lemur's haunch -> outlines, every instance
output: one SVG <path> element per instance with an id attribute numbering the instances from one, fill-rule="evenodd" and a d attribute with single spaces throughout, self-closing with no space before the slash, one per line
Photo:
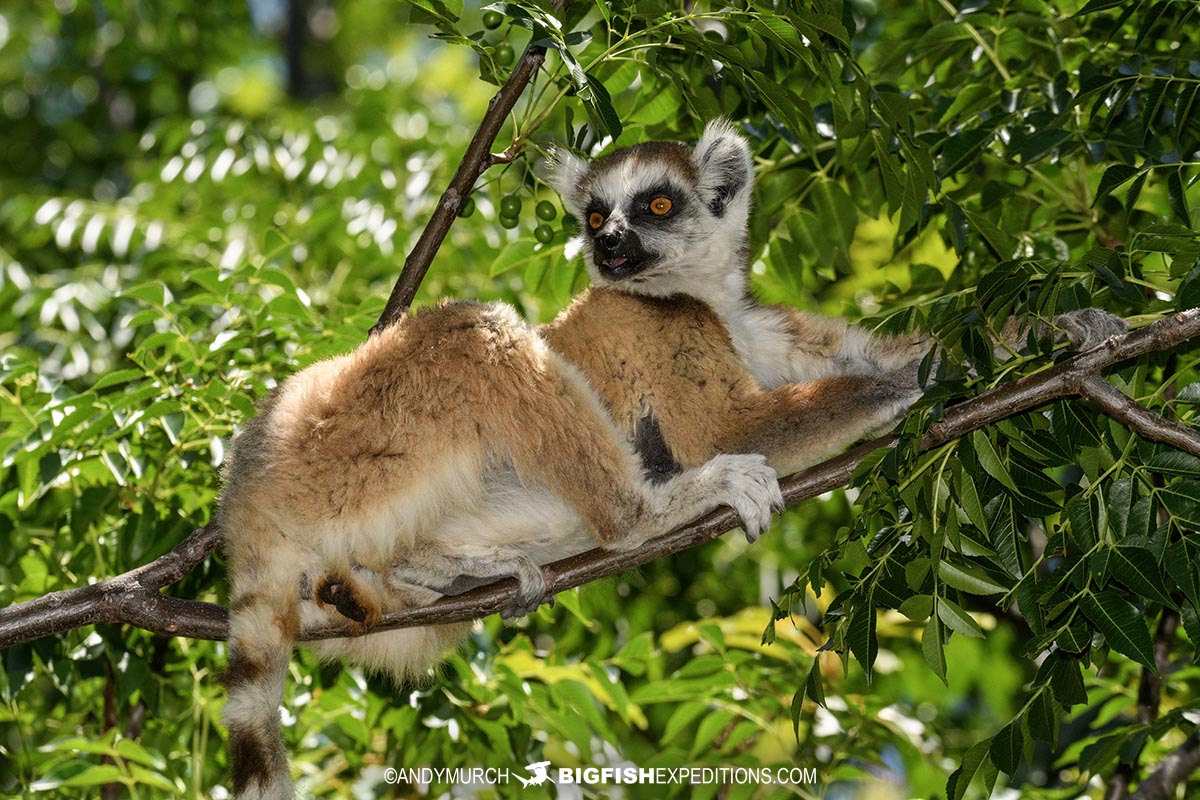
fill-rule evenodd
<path id="1" fill-rule="evenodd" d="M 302 626 L 350 620 L 360 637 L 310 643 L 322 657 L 346 659 L 403 678 L 421 674 L 466 635 L 468 623 L 370 633 L 382 613 L 416 606 L 505 575 L 520 582 L 515 614 L 537 606 L 547 591 L 539 565 L 591 548 L 629 549 L 724 504 L 737 510 L 748 538 L 756 539 L 782 501 L 775 475 L 817 462 L 870 432 L 889 427 L 921 394 L 916 372 L 926 347 L 916 338 L 880 338 L 842 322 L 756 304 L 747 287 L 747 220 L 752 183 L 750 149 L 729 125 L 714 121 L 694 149 L 672 143 L 637 144 L 590 163 L 568 156 L 559 163 L 556 184 L 584 229 L 586 260 L 594 285 L 550 324 L 534 329 L 503 304 L 446 303 L 405 317 L 348 355 L 316 364 L 289 378 L 266 401 L 231 446 L 218 517 L 228 553 L 232 613 L 226 708 L 235 790 L 241 799 L 293 797 L 278 711 L 292 649 Z"/>

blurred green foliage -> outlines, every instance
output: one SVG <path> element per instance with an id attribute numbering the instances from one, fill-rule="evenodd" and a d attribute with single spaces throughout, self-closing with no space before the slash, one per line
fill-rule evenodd
<path id="1" fill-rule="evenodd" d="M 424 283 L 419 304 L 443 295 L 507 299 L 535 321 L 549 319 L 584 283 L 557 200 L 544 184 L 543 151 L 553 142 L 592 152 L 648 138 L 694 139 L 707 118 L 726 114 L 742 124 L 756 150 L 760 182 L 753 225 L 753 280 L 763 299 L 864 319 L 884 329 L 932 329 L 943 352 L 937 387 L 903 425 L 903 446 L 860 471 L 853 488 L 787 512 L 756 548 L 725 540 L 563 596 L 558 606 L 509 627 L 492 618 L 428 685 L 398 688 L 303 653 L 294 665 L 284 721 L 303 791 L 316 797 L 445 795 L 452 786 L 386 786 L 385 767 L 457 766 L 718 765 L 819 767 L 819 785 L 672 787 L 672 796 L 963 796 L 1002 782 L 1029 797 L 1099 796 L 1115 770 L 1142 777 L 1195 727 L 1200 461 L 1137 439 L 1081 402 L 1062 402 L 917 457 L 911 445 L 947 403 L 1046 364 L 1053 343 L 1034 340 L 1011 360 L 995 361 L 987 330 L 1013 313 L 1043 316 L 1092 304 L 1143 322 L 1200 300 L 1200 244 L 1193 225 L 1200 160 L 1200 13 L 1193 2 L 807 0 L 791 3 L 495 3 L 502 24 L 485 28 L 479 7 L 435 0 L 346 2 L 60 0 L 0 7 L 0 552 L 0 605 L 118 575 L 163 553 L 210 516 L 225 443 L 270 386 L 299 367 L 360 343 L 510 60 L 532 39 L 552 52 L 500 137 L 520 158 L 485 174 Z M 224 646 L 100 625 L 0 652 L 0 794 L 87 798 L 114 782 L 136 797 L 223 797 L 227 777 L 217 678 Z M 1190 424 L 1200 395 L 1192 349 L 1129 363 L 1113 379 L 1129 395 Z M 1164 613 L 1183 621 L 1168 653 L 1158 720 L 1138 721 L 1137 683 Z M 181 597 L 223 601 L 223 568 L 218 555 L 170 590 Z M 524 200 L 516 217 L 499 213 L 508 194 Z M 662 796 L 663 787 L 624 787 L 628 796 Z M 516 782 L 483 793 L 517 796 Z"/>

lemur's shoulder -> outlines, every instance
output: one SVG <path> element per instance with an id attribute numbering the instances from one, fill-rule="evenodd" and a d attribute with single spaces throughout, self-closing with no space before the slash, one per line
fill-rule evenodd
<path id="1" fill-rule="evenodd" d="M 553 349 L 581 368 L 596 360 L 634 362 L 645 365 L 649 369 L 658 369 L 668 362 L 684 359 L 710 361 L 715 367 L 743 371 L 728 332 L 719 315 L 703 301 L 684 295 L 654 297 L 632 294 L 605 288 L 593 288 L 581 294 L 551 322 L 540 327 L 539 332 Z"/>
<path id="2" fill-rule="evenodd" d="M 657 409 L 721 408 L 730 398 L 750 394 L 757 389 L 753 378 L 742 363 L 720 318 L 705 302 L 686 296 L 648 297 L 605 288 L 594 288 L 581 295 L 553 321 L 538 330 L 551 348 L 580 371 L 601 398 L 619 428 L 631 436 L 638 422 Z"/>

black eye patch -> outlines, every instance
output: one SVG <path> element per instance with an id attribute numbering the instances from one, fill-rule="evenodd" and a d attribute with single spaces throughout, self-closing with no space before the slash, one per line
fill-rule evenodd
<path id="1" fill-rule="evenodd" d="M 652 219 L 659 222 L 664 222 L 676 216 L 688 207 L 688 198 L 686 193 L 678 187 L 667 183 L 662 183 L 635 195 L 630 203 L 628 213 L 631 219 Z M 655 214 L 650 208 L 650 202 L 659 197 L 667 197 L 671 202 L 670 211 L 664 214 Z"/>
<path id="2" fill-rule="evenodd" d="M 589 220 L 593 214 L 599 214 L 606 221 L 611 213 L 611 206 L 594 198 L 585 206 L 581 223 L 589 233 L 594 234 L 598 228 L 594 228 L 589 224 Z"/>

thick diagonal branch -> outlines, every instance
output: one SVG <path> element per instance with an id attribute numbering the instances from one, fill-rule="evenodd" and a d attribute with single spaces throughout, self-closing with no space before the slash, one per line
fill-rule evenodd
<path id="1" fill-rule="evenodd" d="M 463 202 L 482 173 L 493 164 L 511 161 L 513 155 L 509 150 L 494 156 L 490 150 L 503 124 L 526 86 L 546 58 L 545 47 L 530 44 L 525 50 L 508 79 L 493 98 L 452 179 L 417 242 L 407 257 L 402 271 L 390 295 L 384 310 L 371 330 L 372 335 L 395 322 L 409 306 Z"/>
<path id="2" fill-rule="evenodd" d="M 139 569 L 88 587 L 55 593 L 0 610 L 0 648 L 96 622 L 123 622 L 164 634 L 207 639 L 225 639 L 228 633 L 228 613 L 223 607 L 165 596 L 158 590 L 184 576 L 217 545 L 219 534 L 211 525 L 197 531 L 167 555 Z M 1168 349 L 1200 336 L 1199 308 L 1164 319 L 1037 374 L 1004 385 L 948 409 L 943 419 L 932 427 L 920 444 L 924 450 L 1060 398 L 1080 395 L 1090 380 L 1097 379 L 1101 371 L 1125 360 Z M 655 539 L 633 552 L 590 551 L 544 567 L 548 588 L 555 593 L 636 567 L 658 558 L 712 540 L 739 524 L 734 512 L 724 509 Z M 516 582 L 507 579 L 460 596 L 446 598 L 430 606 L 387 615 L 375 630 L 381 630 L 465 620 L 488 615 L 513 604 Z M 847 484 L 868 453 L 895 443 L 893 436 L 864 443 L 846 453 L 784 479 L 781 484 L 789 506 Z M 1180 425 L 1169 434 L 1187 451 L 1200 445 L 1200 435 Z M 345 627 L 329 626 L 304 630 L 302 638 L 309 640 L 349 635 Z M 1126 403 L 1109 403 L 1101 409 L 1134 428 L 1134 413 Z M 1155 432 L 1157 415 L 1138 415 L 1143 436 Z M 1105 395 L 1098 385 L 1091 385 L 1092 397 Z"/>

